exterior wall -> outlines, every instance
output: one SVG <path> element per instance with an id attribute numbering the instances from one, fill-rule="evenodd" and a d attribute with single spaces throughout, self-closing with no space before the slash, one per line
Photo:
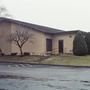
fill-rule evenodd
<path id="1" fill-rule="evenodd" d="M 11 25 L 8 21 L 7 23 L 3 22 L 1 23 L 0 24 L 0 47 L 3 53 L 8 54 L 11 52 L 11 45 L 7 40 L 7 38 L 11 31 Z"/>
<path id="2" fill-rule="evenodd" d="M 40 55 L 45 53 L 46 51 L 46 38 L 51 38 L 51 36 L 47 34 L 34 30 L 33 30 L 30 28 L 24 27 L 23 25 L 23 27 L 16 24 L 12 24 L 11 28 L 11 32 L 14 32 L 16 30 L 23 30 L 21 31 L 26 30 L 28 30 L 30 34 L 33 34 L 33 36 L 28 42 L 27 41 L 23 47 L 23 52 L 29 52 L 35 55 Z M 13 42 L 12 45 L 12 52 L 16 52 L 20 53 L 19 50 L 19 49 Z M 30 42 L 32 39 L 32 43 Z"/>
<path id="3" fill-rule="evenodd" d="M 14 23 L 10 24 L 12 23 L 5 22 L 7 23 L 3 22 L 1 23 L 0 24 L 0 48 L 2 49 L 3 53 L 8 54 L 10 54 L 12 52 L 16 52 L 20 54 L 19 47 L 18 49 L 17 45 L 14 44 L 16 43 L 11 43 L 7 42 L 7 38 L 9 34 L 15 32 L 17 30 L 23 30 L 21 31 L 26 30 L 28 30 L 30 34 L 33 34 L 33 37 L 29 39 L 29 41 L 25 43 L 25 45 L 23 47 L 23 52 L 29 52 L 35 55 L 39 55 L 43 54 L 42 55 L 46 53 L 46 39 L 52 39 L 53 43 L 52 41 L 53 46 L 52 44 L 53 48 L 53 53 L 55 54 L 59 54 L 58 42 L 59 40 L 63 40 L 64 42 L 64 47 L 63 45 L 64 49 L 64 53 L 74 53 L 72 52 L 73 44 L 73 40 L 75 36 L 75 34 L 66 34 L 60 35 L 62 34 L 58 35 L 60 34 L 56 35 L 51 35 L 41 32 L 37 31 L 27 27 L 18 25 Z M 32 39 L 32 43 L 30 42 Z"/>
<path id="4" fill-rule="evenodd" d="M 73 53 L 72 48 L 73 50 L 73 42 L 75 35 L 76 34 L 65 34 L 63 35 L 54 35 L 53 40 L 53 53 L 55 54 L 59 54 L 59 47 L 58 42 L 59 40 L 63 40 L 63 53 Z"/>

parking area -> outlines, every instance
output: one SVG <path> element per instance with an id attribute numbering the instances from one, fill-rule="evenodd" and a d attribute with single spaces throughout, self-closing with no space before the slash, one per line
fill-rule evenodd
<path id="1" fill-rule="evenodd" d="M 38 65 L 22 64 L 0 64 L 0 90 L 90 90 L 90 68 L 82 68 L 68 67 L 52 66 Z"/>

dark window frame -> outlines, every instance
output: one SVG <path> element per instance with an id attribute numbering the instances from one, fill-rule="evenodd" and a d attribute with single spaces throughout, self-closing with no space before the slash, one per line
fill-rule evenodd
<path id="1" fill-rule="evenodd" d="M 52 51 L 52 39 L 48 39 L 47 37 L 46 42 L 46 51 Z"/>

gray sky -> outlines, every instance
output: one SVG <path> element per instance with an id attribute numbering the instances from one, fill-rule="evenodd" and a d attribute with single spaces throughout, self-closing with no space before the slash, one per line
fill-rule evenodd
<path id="1" fill-rule="evenodd" d="M 1 4 L 3 4 L 8 10 L 12 16 L 16 19 L 23 20 L 21 21 L 26 21 L 28 22 L 37 24 L 51 27 L 65 30 L 77 30 L 77 29 L 79 30 L 90 31 L 90 0 L 1 0 Z"/>

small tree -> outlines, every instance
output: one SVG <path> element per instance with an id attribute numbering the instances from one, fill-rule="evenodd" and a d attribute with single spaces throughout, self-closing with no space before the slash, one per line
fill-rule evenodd
<path id="1" fill-rule="evenodd" d="M 28 31 L 16 30 L 15 32 L 9 35 L 8 41 L 11 42 L 15 43 L 19 48 L 21 56 L 23 55 L 23 50 L 22 49 L 24 45 L 28 40 L 32 38 L 32 34 L 28 34 L 30 33 Z"/>
<path id="2" fill-rule="evenodd" d="M 88 32 L 87 34 L 86 32 L 86 37 L 85 38 L 87 45 L 88 50 L 88 54 L 90 54 L 90 32 Z"/>
<path id="3" fill-rule="evenodd" d="M 81 56 L 86 55 L 88 51 L 87 46 L 85 39 L 85 38 L 82 34 L 81 32 L 78 32 L 75 37 L 73 43 L 73 54 L 76 55 Z"/>

